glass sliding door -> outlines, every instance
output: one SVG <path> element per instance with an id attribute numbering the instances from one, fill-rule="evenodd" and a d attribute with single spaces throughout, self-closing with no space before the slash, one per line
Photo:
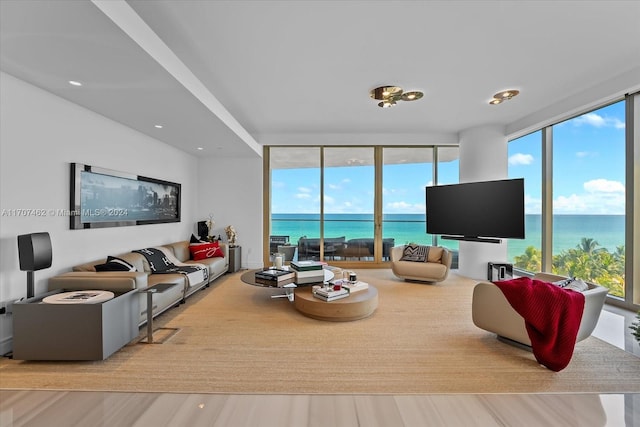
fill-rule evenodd
<path id="1" fill-rule="evenodd" d="M 385 147 L 383 151 L 382 188 L 382 214 L 383 258 L 388 261 L 390 247 L 412 243 L 432 245 L 432 236 L 426 234 L 425 209 L 425 187 L 433 184 L 433 167 L 434 147 L 421 147 L 415 148 L 409 147 L 395 148 Z"/>
<path id="2" fill-rule="evenodd" d="M 285 259 L 289 261 L 294 258 L 306 259 L 319 257 L 319 242 L 312 246 L 313 241 L 318 241 L 321 234 L 321 206 L 320 202 L 321 186 L 321 152 L 319 147 L 271 147 L 269 151 L 270 173 L 270 215 L 269 254 L 275 253 L 279 249 L 285 253 Z"/>
<path id="3" fill-rule="evenodd" d="M 436 152 L 437 158 L 435 176 L 437 186 L 438 185 L 458 184 L 460 171 L 459 166 L 459 147 L 436 147 Z M 451 269 L 458 269 L 459 249 L 459 241 L 443 239 L 436 235 L 433 244 L 446 247 L 452 252 L 452 262 Z"/>
<path id="4" fill-rule="evenodd" d="M 552 126 L 553 137 L 553 270 L 560 274 L 578 277 L 608 287 L 612 296 L 624 297 L 625 289 L 625 104 L 621 101 Z"/>
<path id="5" fill-rule="evenodd" d="M 513 263 L 514 267 L 533 273 L 542 272 L 542 132 L 538 131 L 508 142 L 508 177 L 512 179 L 519 178 L 524 178 L 525 190 L 525 240 L 511 239 L 507 240 L 508 254 L 508 262 Z"/>
<path id="6" fill-rule="evenodd" d="M 336 261 L 374 261 L 374 243 L 375 231 L 374 216 L 375 182 L 374 147 L 324 147 L 324 179 L 323 184 L 324 218 L 324 259 Z"/>

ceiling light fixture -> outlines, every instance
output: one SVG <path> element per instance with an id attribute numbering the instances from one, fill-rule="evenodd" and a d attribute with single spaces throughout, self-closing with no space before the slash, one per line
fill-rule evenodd
<path id="1" fill-rule="evenodd" d="M 415 91 L 403 92 L 402 88 L 395 86 L 383 86 L 372 89 L 370 92 L 370 98 L 381 101 L 377 105 L 382 108 L 389 108 L 395 106 L 397 101 L 414 101 L 423 97 L 423 92 Z"/>
<path id="2" fill-rule="evenodd" d="M 511 90 L 507 90 L 499 92 L 493 95 L 493 97 L 489 102 L 489 104 L 494 105 L 496 105 L 511 99 L 519 94 L 518 90 L 513 89 Z"/>
<path id="3" fill-rule="evenodd" d="M 157 124 L 153 126 L 158 129 L 162 129 L 163 127 L 163 125 Z"/>
<path id="4" fill-rule="evenodd" d="M 78 81 L 73 80 L 69 80 L 68 83 L 71 85 L 79 87 L 82 86 L 82 83 Z"/>

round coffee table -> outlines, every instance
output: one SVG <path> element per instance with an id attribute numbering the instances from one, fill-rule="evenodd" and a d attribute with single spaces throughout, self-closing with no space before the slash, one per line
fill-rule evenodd
<path id="1" fill-rule="evenodd" d="M 244 283 L 249 284 L 254 286 L 263 287 L 274 289 L 281 289 L 285 292 L 282 294 L 272 295 L 271 298 L 287 298 L 291 301 L 293 301 L 295 296 L 294 289 L 300 286 L 309 286 L 310 290 L 312 284 L 308 284 L 298 285 L 294 283 L 287 284 L 280 288 L 269 285 L 258 283 L 255 280 L 255 272 L 263 270 L 264 269 L 254 269 L 246 272 L 241 275 L 241 279 Z M 328 282 L 334 278 L 334 274 L 331 270 L 327 269 L 323 269 L 324 278 L 323 281 Z"/>
<path id="2" fill-rule="evenodd" d="M 376 309 L 378 305 L 378 290 L 374 287 L 369 285 L 368 289 L 356 292 L 343 299 L 327 302 L 313 296 L 311 288 L 298 288 L 294 290 L 295 296 L 293 302 L 296 309 L 304 315 L 315 319 L 329 321 L 352 321 L 362 319 L 371 315 Z"/>

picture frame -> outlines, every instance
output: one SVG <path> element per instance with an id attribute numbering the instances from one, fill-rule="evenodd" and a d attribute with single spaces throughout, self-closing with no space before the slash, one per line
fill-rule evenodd
<path id="1" fill-rule="evenodd" d="M 181 222 L 181 184 L 79 163 L 70 163 L 70 229 L 81 229 L 113 227 Z"/>

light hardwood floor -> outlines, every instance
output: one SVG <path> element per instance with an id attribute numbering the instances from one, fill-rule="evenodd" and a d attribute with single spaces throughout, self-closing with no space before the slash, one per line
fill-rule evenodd
<path id="1" fill-rule="evenodd" d="M 89 392 L 71 391 L 0 390 L 0 427 L 37 426 L 133 426 L 141 427 L 174 426 L 248 426 L 284 427 L 289 426 L 337 426 L 341 427 L 362 426 L 573 426 L 640 426 L 640 393 L 620 394 L 517 394 L 355 395 L 257 395 Z M 640 348 L 630 335 L 628 327 L 634 319 L 634 313 L 607 306 L 593 335 L 638 355 Z"/>
<path id="2" fill-rule="evenodd" d="M 0 391 L 1 402 L 0 426 L 135 426 L 140 427 L 179 426 L 243 426 L 288 427 L 367 426 L 374 427 L 419 426 L 637 426 L 640 421 L 637 408 L 640 404 L 640 395 L 557 394 L 515 395 L 303 395 L 246 395 L 80 392 L 30 391 Z"/>

